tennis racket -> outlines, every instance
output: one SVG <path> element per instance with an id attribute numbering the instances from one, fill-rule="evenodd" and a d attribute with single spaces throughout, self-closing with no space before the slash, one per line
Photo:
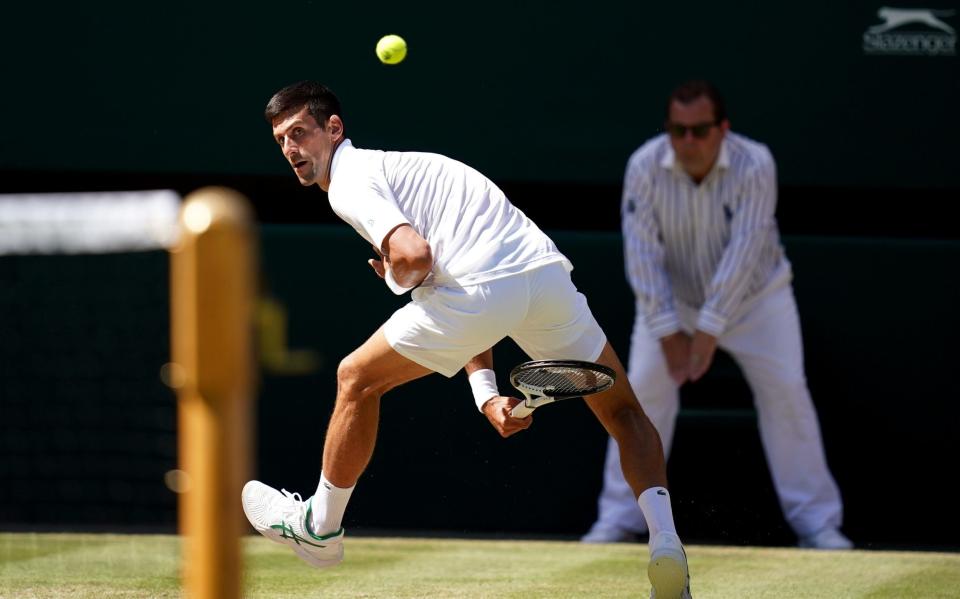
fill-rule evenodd
<path id="1" fill-rule="evenodd" d="M 533 412 L 538 407 L 561 400 L 586 396 L 607 390 L 614 384 L 616 377 L 614 370 L 606 366 L 590 362 L 571 360 L 541 360 L 525 362 L 514 368 L 510 375 L 510 382 L 518 390 L 523 393 L 526 399 L 511 410 L 511 417 L 524 418 Z"/>

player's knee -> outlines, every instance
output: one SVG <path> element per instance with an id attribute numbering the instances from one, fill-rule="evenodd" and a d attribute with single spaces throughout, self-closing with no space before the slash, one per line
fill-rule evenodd
<path id="1" fill-rule="evenodd" d="M 379 397 L 382 393 L 365 375 L 364 370 L 357 360 L 351 355 L 346 357 L 339 363 L 337 371 L 338 398 L 342 398 L 350 400 L 359 400 L 374 397 Z"/>
<path id="2" fill-rule="evenodd" d="M 637 430 L 645 417 L 640 404 L 631 396 L 620 398 L 609 398 L 597 413 L 601 420 L 612 436 L 616 438 Z"/>

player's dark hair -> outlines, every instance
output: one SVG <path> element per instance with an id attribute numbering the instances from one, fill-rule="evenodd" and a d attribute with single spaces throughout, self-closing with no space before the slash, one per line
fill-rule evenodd
<path id="1" fill-rule="evenodd" d="M 666 109 L 666 119 L 669 120 L 669 112 L 671 104 L 676 101 L 682 104 L 687 104 L 701 97 L 705 97 L 711 101 L 714 111 L 715 122 L 719 123 L 727 119 L 727 114 L 724 100 L 716 86 L 705 80 L 690 80 L 681 84 L 673 90 L 668 99 Z"/>
<path id="2" fill-rule="evenodd" d="M 342 116 L 340 103 L 336 95 L 324 85 L 314 81 L 301 81 L 282 88 L 271 97 L 265 108 L 264 115 L 268 123 L 272 123 L 277 117 L 301 110 L 305 105 L 309 113 L 322 128 L 331 115 Z"/>

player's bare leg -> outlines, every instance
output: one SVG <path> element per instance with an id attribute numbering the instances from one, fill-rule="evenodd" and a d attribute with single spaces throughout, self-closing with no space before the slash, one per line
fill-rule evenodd
<path id="1" fill-rule="evenodd" d="M 271 540 L 288 546 L 304 561 L 317 568 L 331 567 L 341 562 L 344 555 L 342 517 L 354 485 L 370 460 L 376 440 L 380 397 L 389 389 L 432 372 L 397 354 L 387 343 L 382 331 L 378 330 L 369 340 L 342 361 L 338 369 L 338 394 L 326 437 L 321 479 L 315 495 L 305 500 L 298 494 L 275 489 L 258 481 L 249 481 L 243 489 L 242 500 L 245 514 L 256 530 Z"/>
<path id="2" fill-rule="evenodd" d="M 619 446 L 622 467 L 626 480 L 637 496 L 647 489 L 653 487 L 666 487 L 667 481 L 662 444 L 658 433 L 643 411 L 631 387 L 623 366 L 611 345 L 607 342 L 597 362 L 614 369 L 617 375 L 615 385 L 609 390 L 585 398 L 588 405 Z"/>
<path id="3" fill-rule="evenodd" d="M 597 362 L 615 369 L 617 376 L 616 383 L 610 390 L 585 398 L 588 405 L 618 445 L 622 469 L 626 480 L 636 494 L 650 532 L 650 562 L 648 566 L 648 575 L 653 588 L 651 596 L 656 599 L 690 599 L 689 578 L 686 556 L 675 528 L 669 494 L 666 488 L 666 469 L 661 440 L 655 428 L 643 411 L 630 385 L 626 372 L 612 347 L 607 342 Z"/>
<path id="4" fill-rule="evenodd" d="M 336 404 L 327 429 L 323 458 L 323 471 L 325 478 L 338 487 L 353 487 L 369 462 L 375 445 L 379 419 L 380 397 L 390 389 L 434 372 L 399 354 L 390 347 L 381 329 L 342 361 L 337 372 L 338 386 Z"/>

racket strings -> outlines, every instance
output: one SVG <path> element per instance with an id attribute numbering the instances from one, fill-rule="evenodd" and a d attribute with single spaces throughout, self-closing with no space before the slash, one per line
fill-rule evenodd
<path id="1" fill-rule="evenodd" d="M 542 367 L 522 372 L 517 376 L 517 383 L 537 391 L 542 390 L 552 395 L 577 395 L 591 393 L 612 383 L 612 379 L 606 374 L 580 368 L 556 367 Z"/>

